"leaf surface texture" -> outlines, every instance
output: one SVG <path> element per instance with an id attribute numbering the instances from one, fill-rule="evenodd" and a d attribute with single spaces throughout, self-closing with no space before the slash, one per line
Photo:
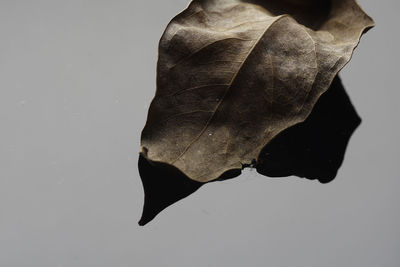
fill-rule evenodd
<path id="1" fill-rule="evenodd" d="M 193 180 L 199 182 L 208 182 L 216 179 L 229 170 L 240 169 L 258 160 L 262 150 L 273 138 L 286 129 L 305 120 L 322 94 L 329 88 L 334 78 L 349 60 L 363 33 L 374 25 L 372 19 L 366 15 L 354 0 L 310 1 L 250 1 L 228 0 L 195 0 L 180 14 L 169 23 L 160 41 L 157 71 L 157 90 L 149 110 L 147 122 L 141 136 L 141 155 L 149 161 L 171 165 Z"/>

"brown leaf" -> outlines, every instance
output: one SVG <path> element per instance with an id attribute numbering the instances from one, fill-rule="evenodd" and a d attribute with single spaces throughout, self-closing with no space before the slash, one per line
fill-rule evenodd
<path id="1" fill-rule="evenodd" d="M 262 151 L 255 167 L 259 173 L 271 177 L 278 177 L 294 175 L 311 179 L 317 179 L 322 183 L 328 183 L 334 179 L 343 160 L 347 144 L 352 134 L 361 122 L 338 76 L 336 77 L 327 92 L 322 95 L 305 121 L 289 128 L 278 134 Z M 138 166 L 143 185 L 145 196 L 142 216 L 139 222 L 140 225 L 145 225 L 164 209 L 198 190 L 204 183 L 193 181 L 173 166 L 166 164 L 151 162 L 140 156 Z M 235 178 L 241 174 L 241 170 L 230 170 L 212 182 Z"/>
<path id="2" fill-rule="evenodd" d="M 366 15 L 354 0 L 317 1 L 313 0 L 258 1 L 228 0 L 195 0 L 180 14 L 171 21 L 160 41 L 156 95 L 151 104 L 146 125 L 142 132 L 141 155 L 149 161 L 174 166 L 190 179 L 200 182 L 207 182 L 216 179 L 229 170 L 239 169 L 259 160 L 260 152 L 272 139 L 285 129 L 305 120 L 312 110 L 320 95 L 328 89 L 334 78 L 349 60 L 363 33 L 374 25 L 372 19 Z"/>

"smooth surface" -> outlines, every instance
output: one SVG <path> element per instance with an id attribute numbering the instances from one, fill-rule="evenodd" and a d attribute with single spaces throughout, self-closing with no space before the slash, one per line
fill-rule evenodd
<path id="1" fill-rule="evenodd" d="M 0 151 L 0 266 L 38 266 L 42 267 L 77 266 L 144 266 L 319 266 L 381 266 L 398 267 L 400 262 L 400 216 L 398 206 L 400 199 L 400 181 L 398 171 L 400 145 L 398 73 L 399 45 L 397 14 L 400 4 L 393 0 L 376 1 L 368 0 L 359 1 L 368 14 L 374 18 L 377 26 L 364 37 L 351 62 L 342 73 L 342 81 L 363 121 L 350 141 L 343 166 L 334 182 L 326 185 L 298 178 L 268 179 L 252 171 L 246 171 L 240 178 L 206 185 L 188 198 L 169 208 L 144 228 L 137 225 L 143 202 L 143 192 L 137 168 L 140 132 L 146 120 L 147 106 L 155 92 L 155 72 L 158 40 L 170 19 L 187 5 L 186 1 L 5 1 L 0 2 Z"/>

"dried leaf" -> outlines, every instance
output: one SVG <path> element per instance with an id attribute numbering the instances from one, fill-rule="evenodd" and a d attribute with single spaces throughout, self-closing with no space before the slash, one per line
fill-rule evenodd
<path id="1" fill-rule="evenodd" d="M 354 0 L 309 1 L 287 1 L 195 0 L 180 14 L 171 21 L 160 41 L 156 95 L 151 104 L 146 125 L 142 132 L 141 155 L 150 162 L 171 165 L 193 181 L 206 182 L 216 179 L 229 170 L 239 170 L 259 160 L 260 152 L 273 138 L 286 129 L 305 120 L 311 112 L 320 95 L 326 91 L 339 71 L 349 60 L 363 33 L 374 25 L 372 19 L 366 15 Z"/>
<path id="2" fill-rule="evenodd" d="M 361 121 L 346 92 L 339 78 L 336 77 L 327 92 L 321 96 L 310 114 L 304 122 L 293 126 L 283 131 L 274 138 L 260 153 L 259 160 L 255 166 L 258 172 L 269 177 L 280 177 L 294 175 L 311 179 L 317 179 L 322 183 L 328 183 L 334 179 L 338 170 L 342 163 L 349 139 Z M 145 225 L 164 209 L 198 190 L 204 183 L 193 181 L 171 165 L 151 162 L 140 155 L 138 165 L 145 193 L 145 198 L 142 217 L 139 222 L 140 225 Z M 236 177 L 240 175 L 241 170 L 231 170 L 212 182 Z"/>

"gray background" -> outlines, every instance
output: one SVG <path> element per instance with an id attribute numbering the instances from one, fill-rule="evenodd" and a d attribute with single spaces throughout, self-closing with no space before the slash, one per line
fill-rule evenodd
<path id="1" fill-rule="evenodd" d="M 400 5 L 397 0 L 359 0 L 363 7 L 375 19 L 377 26 L 364 37 L 351 62 L 342 72 L 343 83 L 364 122 L 350 141 L 344 164 L 334 182 L 327 185 L 297 178 L 269 179 L 249 170 L 235 180 L 206 185 L 193 195 L 167 209 L 145 228 L 136 225 L 142 209 L 143 193 L 137 167 L 140 133 L 146 118 L 147 108 L 155 89 L 155 71 L 158 41 L 168 21 L 188 5 L 186 0 L 145 1 L 133 0 L 69 0 L 0 0 L 0 266 L 8 267 L 17 266 L 59 267 L 64 266 L 278 266 L 400 266 L 400 217 L 398 204 L 400 199 L 399 154 L 399 92 L 398 88 L 399 38 L 398 12 Z"/>

